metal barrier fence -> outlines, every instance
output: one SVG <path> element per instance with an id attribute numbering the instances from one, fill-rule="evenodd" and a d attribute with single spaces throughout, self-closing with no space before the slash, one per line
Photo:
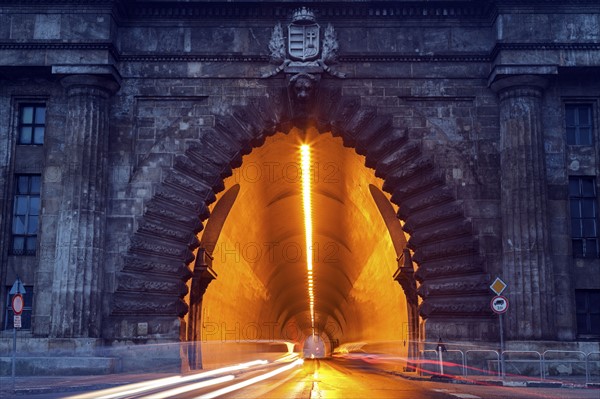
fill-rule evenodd
<path id="1" fill-rule="evenodd" d="M 550 375 L 550 371 L 549 364 L 555 362 L 559 362 L 564 364 L 566 362 L 573 364 L 574 363 L 582 363 L 585 365 L 587 356 L 586 356 L 585 352 L 579 351 L 570 351 L 550 350 L 546 350 L 542 355 L 543 364 L 542 375 L 542 379 L 544 379 Z M 565 357 L 562 355 L 560 359 L 556 359 L 548 358 L 549 354 L 564 355 L 568 355 Z M 572 354 L 577 356 L 570 357 L 568 356 Z M 586 370 L 586 376 L 587 374 L 587 367 L 585 366 Z M 587 384 L 587 378 L 586 381 Z"/>
<path id="2" fill-rule="evenodd" d="M 498 364 L 499 365 L 500 365 L 500 354 L 495 350 L 467 350 L 465 353 L 465 368 L 464 375 L 468 377 L 468 372 L 469 368 L 468 363 L 468 357 L 469 353 L 492 353 L 496 355 L 496 360 Z M 498 371 L 497 373 L 499 377 L 502 375 L 501 369 L 503 369 L 499 366 L 498 367 Z"/>
<path id="3" fill-rule="evenodd" d="M 502 371 L 502 377 L 505 378 L 506 376 L 506 366 L 507 362 L 513 364 L 517 361 L 524 363 L 531 362 L 531 359 L 523 359 L 513 360 L 507 359 L 505 355 L 508 354 L 510 358 L 510 354 L 524 354 L 537 355 L 539 362 L 539 370 L 540 378 L 543 379 L 543 363 L 542 356 L 539 352 L 535 351 L 522 351 L 509 350 L 503 351 L 500 355 L 500 359 L 502 366 L 503 364 Z M 519 373 L 520 376 L 520 370 L 516 369 Z"/>
<path id="4" fill-rule="evenodd" d="M 590 383 L 591 381 L 591 375 L 589 364 L 590 363 L 589 360 L 590 356 L 595 355 L 599 356 L 598 357 L 598 361 L 597 359 L 596 362 L 600 363 L 600 352 L 591 352 L 586 355 L 586 385 Z M 600 366 L 599 368 L 599 376 L 600 374 Z"/>
<path id="5" fill-rule="evenodd" d="M 455 367 L 459 366 L 460 370 L 460 375 L 464 375 L 466 369 L 465 364 L 465 356 L 463 351 L 454 349 L 446 350 L 443 353 L 449 353 L 447 354 L 458 353 L 461 355 L 461 363 L 459 364 L 455 363 L 451 363 L 451 365 L 446 365 L 446 369 Z M 423 350 L 419 352 L 423 355 L 426 353 L 432 353 L 436 355 L 431 360 L 435 362 L 439 362 L 439 352 L 436 350 Z M 448 374 L 452 373 L 444 373 L 444 363 L 439 363 L 440 371 L 440 375 Z M 425 357 L 421 355 L 421 359 L 425 359 Z M 422 364 L 419 368 L 423 369 Z M 444 355 L 442 354 L 442 361 Z"/>
<path id="6" fill-rule="evenodd" d="M 442 362 L 439 362 L 439 352 L 435 350 L 420 350 L 420 359 L 431 361 L 431 369 L 439 369 L 440 374 L 469 376 L 469 370 L 477 369 L 469 365 L 469 355 L 478 353 L 483 354 L 490 354 L 491 358 L 484 358 L 479 360 L 488 363 L 488 370 L 493 369 L 489 366 L 489 362 L 497 363 L 497 376 L 506 379 L 508 367 L 516 370 L 508 376 L 522 376 L 531 374 L 518 368 L 518 363 L 528 368 L 533 363 L 537 364 L 539 378 L 543 380 L 551 376 L 550 365 L 558 363 L 564 365 L 565 363 L 571 365 L 570 371 L 585 372 L 585 385 L 592 383 L 592 363 L 598 363 L 598 372 L 600 376 L 600 352 L 567 351 L 555 350 L 547 350 L 542 353 L 535 351 L 527 351 L 507 350 L 502 352 L 486 349 L 472 349 L 464 351 L 456 349 L 450 349 L 442 353 Z M 460 363 L 450 363 L 446 354 L 460 354 Z M 460 372 L 444 372 L 444 362 L 447 371 L 458 367 Z M 418 368 L 422 371 L 426 369 L 423 361 Z M 485 375 L 487 370 L 483 367 L 478 369 Z M 430 357 L 425 354 L 434 354 Z M 594 356 L 597 360 L 591 360 Z M 575 374 L 583 375 L 576 372 Z"/>

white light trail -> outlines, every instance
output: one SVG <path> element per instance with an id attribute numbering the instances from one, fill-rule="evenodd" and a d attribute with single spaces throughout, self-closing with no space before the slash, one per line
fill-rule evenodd
<path id="1" fill-rule="evenodd" d="M 304 360 L 303 359 L 299 359 L 285 366 L 276 369 L 269 372 L 249 379 L 229 386 L 195 398 L 193 399 L 211 399 L 243 388 L 265 380 L 295 367 L 303 364 Z"/>
<path id="2" fill-rule="evenodd" d="M 193 374 L 185 376 L 176 376 L 147 381 L 99 391 L 69 397 L 68 399 L 111 399 L 124 398 L 136 394 L 140 394 L 152 390 L 163 388 L 184 382 L 188 382 L 227 373 L 234 371 L 246 369 L 253 366 L 268 364 L 267 360 L 257 360 L 249 362 L 225 367 L 200 373 Z"/>
<path id="3" fill-rule="evenodd" d="M 145 397 L 147 399 L 161 399 L 178 397 L 178 395 L 210 386 L 219 384 L 233 380 L 235 378 L 234 375 L 226 375 L 226 376 L 214 378 L 209 380 L 187 385 L 169 390 L 156 393 L 152 393 Z"/>

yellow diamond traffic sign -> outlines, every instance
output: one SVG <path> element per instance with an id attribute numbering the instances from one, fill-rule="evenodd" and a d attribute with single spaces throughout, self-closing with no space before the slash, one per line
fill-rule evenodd
<path id="1" fill-rule="evenodd" d="M 498 277 L 494 280 L 494 282 L 490 285 L 490 289 L 497 295 L 501 295 L 502 292 L 506 289 L 507 285 L 503 280 Z"/>

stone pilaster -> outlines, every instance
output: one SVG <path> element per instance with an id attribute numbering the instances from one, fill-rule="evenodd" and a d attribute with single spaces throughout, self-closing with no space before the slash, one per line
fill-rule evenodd
<path id="1" fill-rule="evenodd" d="M 212 263 L 212 256 L 203 248 L 199 248 L 196 259 L 192 280 L 190 294 L 190 309 L 188 317 L 187 339 L 188 343 L 188 362 L 190 369 L 202 369 L 202 353 L 201 349 L 202 331 L 202 307 L 203 297 L 209 285 L 217 276 L 211 267 Z"/>
<path id="2" fill-rule="evenodd" d="M 506 315 L 505 334 L 508 339 L 552 339 L 554 335 L 554 289 L 552 263 L 550 257 L 547 212 L 547 194 L 541 104 L 546 81 L 542 77 L 520 75 L 497 80 L 491 87 L 498 93 L 500 101 L 501 200 L 502 224 L 503 278 L 509 285 L 505 292 L 511 305 Z"/>
<path id="3" fill-rule="evenodd" d="M 404 248 L 402 256 L 397 259 L 398 263 L 398 268 L 393 277 L 401 286 L 406 296 L 408 320 L 408 352 L 409 368 L 413 367 L 410 361 L 415 361 L 418 357 L 419 328 L 418 299 L 417 287 L 412 259 L 410 252 L 408 248 Z"/>
<path id="4" fill-rule="evenodd" d="M 106 220 L 107 160 L 109 125 L 109 97 L 119 88 L 115 82 L 106 78 L 89 75 L 72 75 L 62 79 L 68 98 L 67 122 L 65 132 L 65 162 L 63 174 L 63 192 L 58 217 L 54 276 L 52 290 L 52 314 L 51 337 L 99 337 L 101 329 L 101 294 L 103 278 L 104 249 Z"/>

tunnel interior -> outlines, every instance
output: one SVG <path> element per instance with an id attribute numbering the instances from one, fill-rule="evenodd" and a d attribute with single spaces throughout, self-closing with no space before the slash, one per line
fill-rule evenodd
<path id="1" fill-rule="evenodd" d="M 304 340 L 302 350 L 304 358 L 325 358 L 328 354 L 325 344 L 323 340 L 320 336 L 315 335 L 311 335 Z"/>
<path id="2" fill-rule="evenodd" d="M 382 182 L 365 164 L 364 157 L 343 146 L 342 139 L 327 132 L 293 129 L 286 134 L 280 132 L 266 139 L 264 144 L 243 157 L 242 163 L 225 182 L 225 188 L 211 207 L 211 215 L 204 230 L 198 237 L 211 261 L 215 277 L 208 286 L 196 310 L 191 302 L 190 314 L 198 317 L 185 316 L 194 340 L 200 340 L 203 366 L 231 361 L 224 354 L 242 353 L 255 343 L 282 340 L 294 342 L 301 349 L 313 332 L 324 341 L 324 346 L 329 353 L 338 345 L 355 341 L 388 342 L 387 350 L 404 356 L 408 350 L 409 328 L 406 299 L 402 287 L 393 279 L 406 238 L 393 240 L 390 234 L 390 223 L 401 224 L 398 219 L 386 222 L 374 198 L 374 191 L 383 197 Z M 302 143 L 310 144 L 311 160 L 310 164 L 313 236 L 312 256 L 314 267 L 314 331 L 309 304 L 306 259 L 307 254 L 302 196 L 302 173 L 299 148 Z M 193 282 L 189 280 L 190 295 L 194 295 Z"/>

